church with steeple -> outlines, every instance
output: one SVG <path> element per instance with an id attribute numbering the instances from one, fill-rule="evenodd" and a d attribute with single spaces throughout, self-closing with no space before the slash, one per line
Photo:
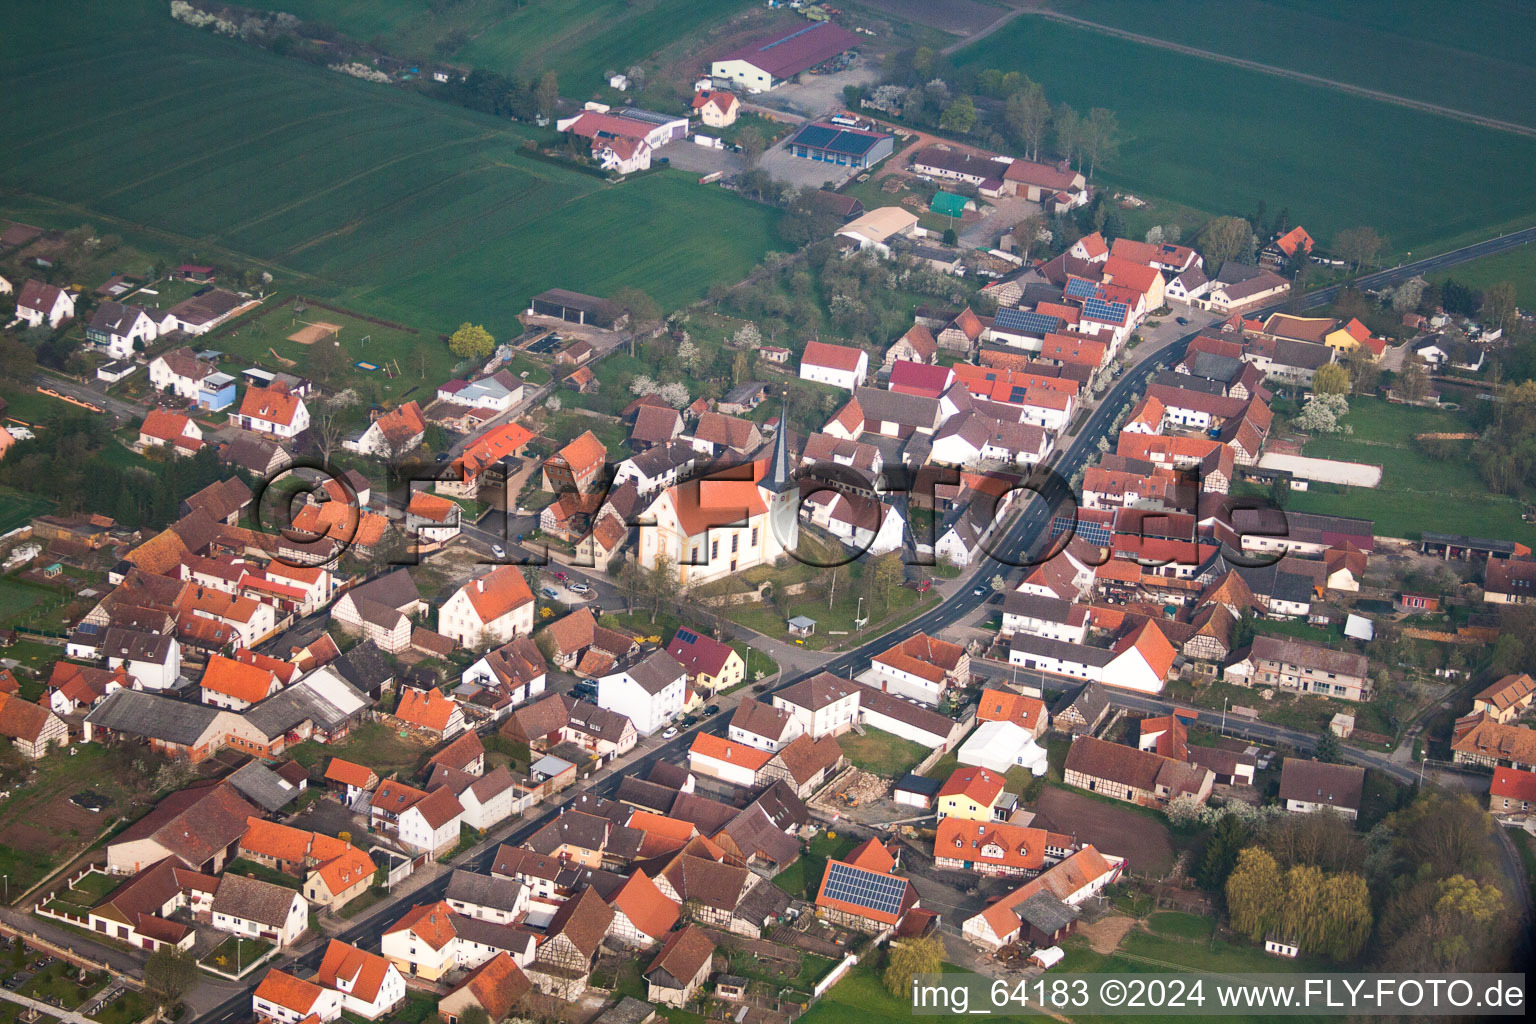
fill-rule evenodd
<path id="1" fill-rule="evenodd" d="M 800 496 L 787 449 L 787 400 L 769 458 L 715 469 L 661 491 L 646 511 L 647 525 L 640 525 L 636 557 L 640 566 L 653 571 L 665 560 L 677 574 L 678 582 L 685 587 L 707 583 L 764 564 L 772 564 L 798 548 Z"/>

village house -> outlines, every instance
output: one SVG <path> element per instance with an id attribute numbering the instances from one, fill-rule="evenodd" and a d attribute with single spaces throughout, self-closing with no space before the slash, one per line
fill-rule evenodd
<path id="1" fill-rule="evenodd" d="M 532 634 L 534 605 L 533 596 L 520 568 L 514 565 L 504 565 L 467 583 L 454 592 L 438 611 L 438 631 L 465 648 L 478 648 L 490 644 L 505 644 L 517 635 Z"/>
<path id="2" fill-rule="evenodd" d="M 543 462 L 544 490 L 555 492 L 584 492 L 597 485 L 606 466 L 607 450 L 589 429 Z"/>
<path id="3" fill-rule="evenodd" d="M 377 416 L 357 437 L 347 439 L 342 445 L 349 451 L 384 458 L 397 458 L 417 448 L 425 438 L 426 422 L 419 405 L 413 400 Z"/>
<path id="4" fill-rule="evenodd" d="M 64 721 L 49 708 L 24 700 L 16 694 L 0 692 L 0 737 L 10 740 L 12 745 L 24 759 L 35 760 L 44 757 L 52 746 L 67 746 L 69 741 L 69 730 Z"/>
<path id="5" fill-rule="evenodd" d="M 386 653 L 396 654 L 409 648 L 412 618 L 427 609 L 408 570 L 401 568 L 346 591 L 331 607 L 331 618 L 340 625 L 361 633 Z"/>
<path id="6" fill-rule="evenodd" d="M 1325 809 L 1331 810 L 1350 820 L 1356 820 L 1361 806 L 1365 775 L 1365 768 L 1286 757 L 1283 764 L 1279 792 L 1279 797 L 1287 811 L 1294 813 L 1310 813 Z"/>
<path id="7" fill-rule="evenodd" d="M 287 887 L 243 876 L 226 873 L 221 877 L 211 905 L 211 926 L 218 930 L 228 932 L 240 937 L 267 940 L 280 947 L 291 946 L 308 928 L 309 905 L 299 892 Z"/>
<path id="8" fill-rule="evenodd" d="M 1490 785 L 1489 802 L 1490 813 L 1496 818 L 1522 817 L 1536 810 L 1536 772 L 1517 770 L 1505 767 L 1494 768 L 1493 777 Z"/>
<path id="9" fill-rule="evenodd" d="M 936 810 L 939 821 L 952 817 L 981 822 L 1007 820 L 1018 806 L 1018 796 L 1005 790 L 1005 778 L 996 772 L 980 767 L 957 767 L 950 775 L 938 792 Z"/>
<path id="10" fill-rule="evenodd" d="M 1215 780 L 1213 774 L 1207 769 L 1156 753 L 1098 739 L 1091 736 L 1078 736 L 1069 750 L 1064 770 L 1064 780 L 1066 784 L 1116 799 L 1149 807 L 1161 808 L 1176 797 L 1190 795 L 1203 804 L 1210 794 Z"/>
<path id="11" fill-rule="evenodd" d="M 514 959 L 502 951 L 472 971 L 446 995 L 437 1001 L 437 1017 L 445 1024 L 458 1024 L 471 1007 L 484 1012 L 490 1021 L 498 1022 L 511 1017 L 525 996 L 531 991 L 532 985 Z"/>
<path id="12" fill-rule="evenodd" d="M 394 717 L 405 726 L 439 740 L 451 739 L 466 729 L 462 710 L 457 702 L 446 696 L 437 688 L 423 690 L 405 686 L 401 691 L 399 703 L 394 712 Z"/>
<path id="13" fill-rule="evenodd" d="M 664 727 L 683 710 L 687 686 L 684 666 L 664 651 L 655 651 L 631 665 L 599 677 L 597 705 L 626 716 L 640 733 L 647 736 Z"/>
<path id="14" fill-rule="evenodd" d="M 175 320 L 166 314 L 114 301 L 103 301 L 96 309 L 86 327 L 86 340 L 99 347 L 112 359 L 128 359 L 164 332 L 175 328 Z"/>
<path id="15" fill-rule="evenodd" d="M 742 682 L 744 678 L 745 664 L 742 657 L 732 646 L 684 627 L 679 628 L 666 649 L 668 654 L 683 666 L 688 678 L 688 683 L 697 693 L 714 694 Z"/>
<path id="16" fill-rule="evenodd" d="M 703 90 L 696 92 L 691 104 L 692 109 L 705 126 L 715 128 L 727 127 L 736 122 L 741 106 L 734 94 L 723 90 Z"/>
<path id="17" fill-rule="evenodd" d="M 382 957 L 333 938 L 327 947 L 314 982 L 326 988 L 341 993 L 342 1010 L 370 1020 L 376 1020 L 405 1001 L 406 991 L 404 978 L 394 964 Z"/>
<path id="18" fill-rule="evenodd" d="M 1369 676 L 1369 661 L 1368 657 L 1334 647 L 1295 639 L 1261 635 L 1255 636 L 1248 654 L 1225 671 L 1228 680 L 1251 686 L 1274 687 L 1287 692 L 1307 693 L 1355 701 L 1370 700 L 1373 685 Z"/>
<path id="19" fill-rule="evenodd" d="M 1506 767 L 1521 770 L 1536 770 L 1536 729 L 1501 723 L 1485 712 L 1478 712 L 1457 720 L 1453 725 L 1451 749 L 1455 763 L 1479 765 L 1491 768 Z"/>
<path id="20" fill-rule="evenodd" d="M 939 820 L 934 843 L 934 863 L 939 869 L 971 871 L 988 876 L 1033 876 L 1049 864 L 1057 863 L 1074 851 L 1076 845 L 1072 837 L 1048 832 L 1043 829 L 1010 824 L 997 821 L 980 821 L 959 817 L 946 817 Z"/>
<path id="21" fill-rule="evenodd" d="M 837 925 L 867 932 L 882 932 L 897 925 L 908 911 L 921 906 L 918 893 L 909 880 L 893 874 L 897 856 L 877 839 L 871 838 L 852 850 L 844 860 L 828 859 L 815 902 L 817 915 Z"/>
<path id="22" fill-rule="evenodd" d="M 252 992 L 252 1010 L 258 1020 L 294 1024 L 312 1020 L 327 1024 L 341 1017 L 342 996 L 339 990 L 329 989 L 277 968 L 271 968 Z"/>
<path id="23" fill-rule="evenodd" d="M 1086 845 L 1017 890 L 997 901 L 962 924 L 962 934 L 967 940 L 985 949 L 995 951 L 1020 940 L 1036 947 L 1050 947 L 1069 933 L 1080 915 L 1077 909 L 1085 900 L 1097 895 L 1119 878 L 1124 865 L 1123 858 L 1104 856 L 1093 845 Z"/>
<path id="24" fill-rule="evenodd" d="M 851 391 L 864 384 L 868 376 L 868 354 L 860 349 L 812 340 L 807 343 L 801 358 L 799 375 L 801 379 L 814 381 Z"/>
<path id="25" fill-rule="evenodd" d="M 654 1003 L 680 1008 L 689 1004 L 711 973 L 715 944 L 703 929 L 692 923 L 668 936 L 661 949 L 643 975 L 647 983 L 647 999 Z"/>
<path id="26" fill-rule="evenodd" d="M 1490 719 L 1501 724 L 1509 724 L 1517 718 L 1523 710 L 1530 707 L 1536 694 L 1536 683 L 1529 674 L 1522 673 L 1503 676 L 1475 695 L 1472 700 L 1472 713 L 1486 713 Z"/>
<path id="27" fill-rule="evenodd" d="M 151 385 L 157 390 L 170 392 L 188 401 L 197 402 L 205 382 L 218 373 L 216 364 L 212 360 L 202 359 L 189 348 L 181 347 L 161 354 L 150 362 L 148 371 Z"/>
<path id="28" fill-rule="evenodd" d="M 310 423 L 309 412 L 302 398 L 291 392 L 282 384 L 270 388 L 248 387 L 242 399 L 239 411 L 229 415 L 231 425 L 286 441 L 291 440 L 308 428 Z"/>
<path id="29" fill-rule="evenodd" d="M 380 941 L 382 955 L 407 976 L 436 982 L 451 971 L 473 969 L 501 955 L 526 957 L 533 935 L 519 928 L 485 921 L 455 913 L 445 900 L 417 905 L 384 931 Z"/>
<path id="30" fill-rule="evenodd" d="M 883 691 L 920 700 L 931 705 L 938 705 L 949 689 L 968 685 L 970 678 L 970 656 L 962 646 L 919 633 L 872 657 L 869 683 Z"/>

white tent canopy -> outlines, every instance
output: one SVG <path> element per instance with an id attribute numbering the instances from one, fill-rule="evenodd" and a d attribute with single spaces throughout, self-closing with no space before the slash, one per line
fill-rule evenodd
<path id="1" fill-rule="evenodd" d="M 983 767 L 1001 774 L 1016 766 L 1026 767 L 1034 776 L 1044 776 L 1047 770 L 1048 758 L 1046 750 L 1037 744 L 1028 731 L 1011 722 L 995 721 L 982 723 L 958 750 L 957 757 L 961 764 Z"/>

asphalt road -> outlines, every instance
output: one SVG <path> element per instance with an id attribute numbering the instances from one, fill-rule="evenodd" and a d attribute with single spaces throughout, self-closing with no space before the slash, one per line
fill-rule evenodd
<path id="1" fill-rule="evenodd" d="M 992 552 L 1029 552 L 1045 536 L 1055 510 L 1072 501 L 1064 482 L 1097 453 L 1097 442 L 1108 434 L 1110 424 L 1121 406 L 1140 394 L 1148 377 L 1184 351 L 1196 331 L 1142 354 L 1140 361 L 1116 380 L 1054 464 L 1055 477 L 1041 486 L 1041 497 L 1032 499 L 991 545 Z M 815 670 L 847 675 L 875 654 L 918 632 L 937 633 L 965 617 L 991 596 L 990 587 L 978 596 L 972 587 L 963 587 L 953 598 L 901 626 L 823 663 Z M 1361 287 L 1393 285 L 1414 276 L 1536 241 L 1536 226 L 1421 261 L 1372 274 L 1354 282 Z M 710 718 L 634 760 L 584 791 L 610 797 L 624 775 L 643 776 L 658 759 L 681 762 L 695 729 L 725 735 L 727 714 Z M 1281 743 L 1309 752 L 1317 737 L 1264 722 L 1237 721 L 1228 716 L 1227 731 L 1270 744 Z M 562 804 L 486 843 L 476 855 L 454 866 L 485 871 L 501 842 L 520 843 L 559 814 Z M 376 905 L 368 919 L 335 936 L 364 948 L 375 947 L 386 927 L 400 916 L 388 910 L 405 898 Z M 258 979 L 252 979 L 250 986 L 198 1018 L 198 1024 L 226 1024 L 250 1016 L 249 992 Z M 1418 775 L 1410 766 L 1393 763 L 1383 756 L 1346 748 L 1348 759 L 1412 782 Z M 1167 713 L 1173 706 L 1157 698 L 1116 691 L 1111 703 L 1134 710 Z M 447 874 L 407 896 L 412 905 L 440 898 L 447 887 Z M 1308 294 L 1302 305 L 1307 309 L 1328 304 L 1343 286 L 1335 286 Z M 316 970 L 323 955 L 323 943 L 286 967 Z M 776 689 L 783 689 L 812 673 L 785 678 Z M 1518 861 L 1509 862 L 1513 878 L 1524 878 Z M 1249 314 L 1259 316 L 1284 308 L 1278 304 Z M 1004 577 L 1017 577 L 1023 570 L 1008 567 Z M 1501 841 L 1507 860 L 1514 855 Z M 986 572 L 985 565 L 974 577 L 981 580 Z"/>

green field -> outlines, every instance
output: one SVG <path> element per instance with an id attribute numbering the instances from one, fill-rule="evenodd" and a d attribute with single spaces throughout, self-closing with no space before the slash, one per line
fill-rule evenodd
<path id="1" fill-rule="evenodd" d="M 1516 249 L 1476 259 L 1447 270 L 1427 275 L 1431 282 L 1442 283 L 1449 278 L 1480 291 L 1505 280 L 1516 284 L 1517 304 L 1524 310 L 1536 309 L 1536 247 L 1526 245 Z"/>
<path id="2" fill-rule="evenodd" d="M 1428 114 L 1172 52 L 1043 19 L 1023 17 L 954 56 L 963 65 L 1021 71 L 1042 83 L 1052 102 L 1068 102 L 1080 110 L 1101 106 L 1116 111 L 1123 135 L 1119 155 L 1096 175 L 1100 183 L 1137 190 L 1217 213 L 1249 214 L 1261 199 L 1275 212 L 1283 207 L 1326 246 L 1339 229 L 1367 223 L 1387 237 L 1390 249 L 1422 251 L 1496 233 L 1499 226 L 1528 223 L 1536 214 L 1536 196 L 1528 186 L 1536 141 Z M 1471 194 L 1463 187 L 1468 153 L 1476 153 L 1482 188 Z"/>
<path id="3" fill-rule="evenodd" d="M 8 116 L 0 122 L 0 147 L 5 153 L 0 211 L 23 211 L 50 226 L 92 225 L 216 262 L 231 255 L 266 267 L 302 293 L 431 331 L 448 331 L 466 319 L 482 323 L 505 339 L 529 295 L 553 285 L 604 294 L 626 285 L 642 287 L 668 309 L 702 296 L 711 283 L 738 281 L 773 243 L 773 211 L 667 170 L 616 185 L 528 154 L 521 146 L 533 133 L 500 120 L 295 62 L 175 23 L 156 0 L 130 0 L 115 5 L 31 4 L 0 39 L 0 77 L 7 81 Z"/>
<path id="4" fill-rule="evenodd" d="M 543 69 L 556 70 L 568 95 L 583 94 L 605 84 L 604 71 L 622 71 L 645 60 L 699 25 L 701 6 L 694 0 L 574 0 L 528 3 L 524 0 L 459 0 L 438 14 L 430 10 L 426 0 L 257 0 L 252 6 L 289 12 L 305 19 L 327 23 L 358 42 L 379 41 L 388 52 L 426 59 L 436 54 L 449 62 L 526 76 Z M 710 0 L 709 15 L 720 18 L 754 5 L 750 0 Z M 444 52 L 437 44 L 462 31 L 467 41 Z"/>
<path id="5" fill-rule="evenodd" d="M 1505 0 L 1472 0 L 1455 5 L 1454 18 L 1438 0 L 1353 0 L 1345 5 L 1332 0 L 1161 0 L 1156 4 L 1103 0 L 1070 0 L 1052 5 L 1065 14 L 1136 33 L 1438 105 L 1536 126 L 1536 60 L 1529 45 L 1518 43 L 1536 33 L 1536 6 Z"/>
<path id="6" fill-rule="evenodd" d="M 1383 399 L 1355 398 L 1344 422 L 1354 428 L 1352 436 L 1321 436 L 1307 442 L 1303 453 L 1308 456 L 1366 463 L 1383 466 L 1382 484 L 1375 489 L 1317 485 L 1304 492 L 1292 491 L 1285 507 L 1291 511 L 1328 513 L 1373 519 L 1377 536 L 1417 539 L 1422 529 L 1536 543 L 1536 525 L 1522 521 L 1523 504 L 1514 498 L 1489 493 L 1473 465 L 1464 459 L 1441 460 L 1430 457 L 1412 440 L 1415 433 L 1464 431 L 1471 428 L 1453 412 L 1390 404 Z"/>

